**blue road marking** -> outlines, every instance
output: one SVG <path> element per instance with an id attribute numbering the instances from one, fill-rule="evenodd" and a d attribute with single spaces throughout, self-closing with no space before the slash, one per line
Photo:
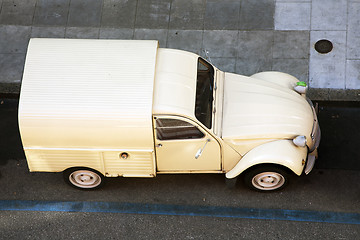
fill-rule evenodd
<path id="1" fill-rule="evenodd" d="M 243 208 L 231 207 L 209 206 L 176 205 L 160 204 L 128 203 L 112 202 L 71 202 L 49 201 L 32 201 L 10 200 L 0 200 L 0 211 L 44 211 L 67 212 L 85 212 L 108 213 L 126 213 L 135 214 L 170 215 L 195 216 L 223 217 L 232 218 L 255 219 L 265 219 L 278 220 L 295 221 L 314 222 L 333 223 L 356 224 L 360 224 L 360 214 L 356 213 L 327 212 L 313 211 L 290 210 L 276 209 Z"/>

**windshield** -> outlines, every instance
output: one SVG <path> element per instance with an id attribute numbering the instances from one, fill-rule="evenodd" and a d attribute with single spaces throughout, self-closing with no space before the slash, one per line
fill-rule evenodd
<path id="1" fill-rule="evenodd" d="M 214 68 L 208 63 L 204 59 L 198 58 L 197 78 L 195 110 L 195 115 L 198 120 L 208 128 L 211 129 L 212 121 L 212 115 L 213 97 L 214 75 Z"/>

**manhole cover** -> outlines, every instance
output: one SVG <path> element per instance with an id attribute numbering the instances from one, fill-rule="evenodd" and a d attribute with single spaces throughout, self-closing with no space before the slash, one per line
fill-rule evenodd
<path id="1" fill-rule="evenodd" d="M 329 40 L 323 39 L 318 41 L 315 44 L 315 50 L 320 53 L 323 54 L 329 53 L 333 49 L 333 45 Z"/>

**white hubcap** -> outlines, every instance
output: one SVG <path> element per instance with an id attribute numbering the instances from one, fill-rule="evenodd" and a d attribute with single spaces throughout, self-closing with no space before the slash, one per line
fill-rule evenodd
<path id="1" fill-rule="evenodd" d="M 70 174 L 69 179 L 72 184 L 78 187 L 83 188 L 93 188 L 98 186 L 101 182 L 101 178 L 97 173 L 87 170 L 77 170 L 79 171 L 74 171 L 74 172 Z"/>
<path id="2" fill-rule="evenodd" d="M 274 190 L 279 188 L 285 183 L 285 179 L 280 173 L 274 172 L 265 172 L 257 174 L 254 178 L 253 176 L 252 182 L 253 186 L 261 190 Z"/>

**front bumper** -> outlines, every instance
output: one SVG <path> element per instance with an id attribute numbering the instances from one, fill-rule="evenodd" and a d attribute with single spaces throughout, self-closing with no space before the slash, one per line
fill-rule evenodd
<path id="1" fill-rule="evenodd" d="M 314 166 L 316 160 L 318 156 L 318 153 L 316 148 L 314 151 L 308 154 L 306 165 L 304 169 L 304 173 L 307 175 L 308 174 L 311 172 Z"/>
<path id="2" fill-rule="evenodd" d="M 311 134 L 312 144 L 309 148 L 310 153 L 308 154 L 307 161 L 306 165 L 304 169 L 304 172 L 306 175 L 310 173 L 314 166 L 315 162 L 318 157 L 318 152 L 317 150 L 319 146 L 321 138 L 321 132 L 317 116 L 318 110 L 318 105 L 314 106 L 310 99 L 307 99 L 312 109 L 313 113 L 313 117 L 314 121 L 312 130 Z"/>

